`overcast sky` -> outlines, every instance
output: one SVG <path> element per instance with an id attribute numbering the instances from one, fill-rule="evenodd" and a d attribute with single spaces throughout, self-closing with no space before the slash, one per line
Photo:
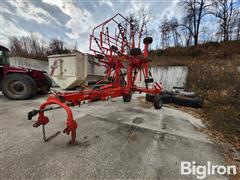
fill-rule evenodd
<path id="1" fill-rule="evenodd" d="M 152 11 L 154 18 L 148 28 L 155 30 L 154 36 L 155 42 L 159 42 L 157 34 L 158 32 L 158 27 L 163 16 L 181 18 L 181 10 L 177 5 L 179 1 L 167 0 L 111 0 L 34 0 L 30 1 L 18 0 L 1 0 L 1 12 L 0 16 L 1 24 L 1 31 L 0 38 L 1 44 L 8 46 L 8 40 L 10 36 L 26 36 L 32 33 L 37 34 L 40 39 L 47 41 L 52 38 L 58 38 L 66 42 L 69 46 L 74 45 L 77 41 L 78 48 L 83 51 L 88 51 L 89 34 L 91 33 L 92 28 L 102 22 L 102 21 L 111 17 L 115 14 L 119 12 L 125 16 L 129 16 L 130 12 L 134 12 L 143 7 L 147 8 Z"/>

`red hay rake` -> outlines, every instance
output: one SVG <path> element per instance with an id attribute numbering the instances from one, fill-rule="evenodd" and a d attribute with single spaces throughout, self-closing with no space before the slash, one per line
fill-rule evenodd
<path id="1" fill-rule="evenodd" d="M 31 120 L 33 116 L 39 114 L 38 119 L 33 125 L 33 127 L 45 126 L 49 121 L 48 117 L 43 114 L 47 111 L 59 108 L 63 108 L 67 114 L 66 127 L 62 132 L 71 135 L 71 143 L 75 143 L 76 136 L 77 122 L 73 119 L 73 115 L 70 107 L 75 106 L 79 106 L 86 101 L 92 102 L 98 100 L 107 100 L 111 98 L 122 96 L 124 102 L 129 102 L 131 99 L 132 93 L 137 92 L 142 93 L 142 92 L 155 95 L 153 104 L 156 109 L 160 109 L 162 106 L 162 99 L 160 95 L 162 89 L 160 84 L 156 83 L 152 88 L 149 87 L 149 83 L 153 83 L 153 79 L 149 70 L 148 69 L 149 56 L 148 47 L 153 41 L 151 37 L 147 37 L 143 39 L 144 47 L 143 53 L 140 48 L 135 48 L 135 28 L 132 20 L 125 19 L 121 14 L 116 14 L 116 15 L 94 28 L 90 37 L 90 45 L 89 49 L 95 54 L 95 59 L 92 63 L 98 66 L 104 66 L 106 70 L 104 78 L 96 83 L 100 83 L 106 79 L 111 80 L 109 84 L 104 85 L 97 89 L 87 90 L 83 90 L 75 92 L 57 92 L 49 96 L 47 100 L 42 104 L 38 110 L 33 110 L 28 113 L 28 119 Z M 144 87 L 137 86 L 136 82 L 138 76 L 140 80 L 144 79 L 145 85 Z M 51 104 L 58 105 L 58 107 L 46 107 Z M 45 135 L 44 136 L 44 140 L 46 140 Z"/>

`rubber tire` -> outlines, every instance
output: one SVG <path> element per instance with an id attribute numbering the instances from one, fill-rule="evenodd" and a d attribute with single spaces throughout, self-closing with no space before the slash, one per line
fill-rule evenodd
<path id="1" fill-rule="evenodd" d="M 113 45 L 109 48 L 114 52 L 118 52 L 118 48 L 115 46 Z"/>
<path id="2" fill-rule="evenodd" d="M 153 104 L 155 108 L 156 109 L 161 109 L 163 104 L 162 96 L 160 95 L 155 95 L 154 99 Z"/>
<path id="3" fill-rule="evenodd" d="M 145 99 L 147 102 L 153 102 L 154 98 L 154 95 L 148 94 L 146 94 Z"/>
<path id="4" fill-rule="evenodd" d="M 144 80 L 145 84 L 149 83 L 153 83 L 154 81 L 154 79 L 152 78 L 148 78 Z"/>
<path id="5" fill-rule="evenodd" d="M 51 86 L 52 88 L 52 79 L 48 76 L 44 74 L 45 80 L 45 84 L 42 88 L 41 86 L 39 91 L 38 92 L 38 94 L 44 95 L 42 94 L 48 94 L 48 91 L 49 93 Z"/>
<path id="6" fill-rule="evenodd" d="M 36 95 L 37 87 L 36 83 L 34 79 L 28 75 L 19 73 L 11 73 L 13 74 L 9 74 L 4 77 L 1 83 L 1 88 L 4 95 L 8 98 L 14 100 L 23 100 L 28 99 L 35 96 Z M 8 81 L 12 81 L 14 80 L 18 80 L 24 82 L 27 87 L 27 89 L 26 93 L 21 96 L 13 96 L 10 94 L 9 93 L 7 89 L 6 90 L 6 86 L 8 82 Z"/>
<path id="7" fill-rule="evenodd" d="M 46 82 L 48 92 L 49 90 L 50 92 L 50 88 L 52 87 L 52 79 L 48 76 L 44 74 Z"/>
<path id="8" fill-rule="evenodd" d="M 186 90 L 185 89 L 184 87 L 174 87 L 172 88 L 174 93 L 179 93 Z"/>
<path id="9" fill-rule="evenodd" d="M 130 49 L 130 55 L 134 56 L 139 55 L 143 54 L 142 53 L 140 48 L 134 48 Z"/>
<path id="10" fill-rule="evenodd" d="M 104 59 L 104 56 L 101 54 L 96 54 L 95 57 L 97 59 Z"/>
<path id="11" fill-rule="evenodd" d="M 172 98 L 173 103 L 177 104 L 178 105 L 191 107 L 196 108 L 202 108 L 203 104 L 203 98 L 198 96 L 193 97 L 189 97 L 177 95 L 174 95 Z"/>
<path id="12" fill-rule="evenodd" d="M 120 85 L 121 87 L 125 87 L 127 84 L 126 80 L 123 78 L 121 79 L 120 80 Z"/>
<path id="13" fill-rule="evenodd" d="M 189 97 L 196 97 L 196 93 L 195 92 L 185 91 L 181 91 L 180 90 L 179 95 L 181 95 Z"/>
<path id="14" fill-rule="evenodd" d="M 121 97 L 123 97 L 123 101 L 126 102 L 130 102 L 131 100 L 132 94 L 126 94 Z"/>
<path id="15" fill-rule="evenodd" d="M 163 105 L 164 104 L 168 104 L 172 102 L 172 96 L 168 94 L 162 94 Z"/>
<path id="16" fill-rule="evenodd" d="M 164 104 L 172 103 L 172 95 L 166 93 L 162 93 L 161 96 L 162 96 L 162 100 L 163 104 Z M 147 102 L 154 102 L 154 95 L 148 94 L 146 94 L 145 99 Z"/>
<path id="17" fill-rule="evenodd" d="M 143 43 L 146 44 L 151 44 L 153 42 L 153 38 L 151 37 L 147 37 L 143 39 Z"/>

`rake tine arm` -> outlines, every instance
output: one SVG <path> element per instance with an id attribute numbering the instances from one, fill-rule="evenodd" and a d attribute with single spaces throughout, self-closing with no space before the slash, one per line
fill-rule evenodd
<path id="1" fill-rule="evenodd" d="M 77 124 L 76 121 L 73 120 L 73 115 L 71 110 L 69 106 L 63 102 L 58 98 L 55 96 L 50 96 L 47 100 L 47 101 L 40 105 L 39 111 L 39 115 L 38 119 L 33 125 L 34 127 L 38 127 L 41 125 L 46 125 L 49 121 L 48 117 L 44 115 L 44 110 L 46 107 L 46 106 L 54 104 L 59 105 L 59 108 L 63 108 L 66 111 L 67 115 L 67 119 L 65 122 L 67 127 L 62 131 L 67 134 L 71 134 L 71 143 L 75 143 L 76 135 Z"/>

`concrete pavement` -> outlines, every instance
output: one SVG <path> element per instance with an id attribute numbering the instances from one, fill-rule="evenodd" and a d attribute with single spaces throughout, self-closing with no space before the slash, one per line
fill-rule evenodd
<path id="1" fill-rule="evenodd" d="M 196 161 L 196 164 L 205 164 L 209 161 L 214 164 L 224 164 L 224 160 L 218 147 L 211 142 L 206 135 L 200 133 L 197 129 L 203 127 L 201 120 L 195 118 L 188 114 L 175 109 L 164 107 L 158 111 L 153 108 L 144 108 L 140 106 L 140 102 L 135 96 L 130 103 L 124 103 L 121 98 L 117 98 L 104 102 L 97 102 L 83 105 L 79 108 L 73 108 L 74 116 L 78 123 L 77 136 L 77 144 L 72 146 L 67 143 L 71 138 L 61 133 L 56 137 L 45 143 L 43 142 L 41 128 L 32 128 L 32 122 L 27 120 L 27 112 L 39 106 L 46 97 L 42 96 L 32 100 L 24 101 L 11 101 L 0 95 L 0 102 L 1 122 L 0 126 L 1 144 L 1 170 L 0 179 L 7 179 L 117 179 L 162 179 L 166 180 L 179 179 L 196 179 L 196 176 L 184 176 L 180 175 L 180 161 Z M 63 110 L 58 110 L 46 113 L 50 119 L 50 123 L 46 127 L 47 135 L 53 134 L 57 131 L 61 131 L 65 128 L 64 123 L 66 116 Z M 207 179 L 227 179 L 226 177 L 217 175 L 218 176 L 208 176 Z"/>

